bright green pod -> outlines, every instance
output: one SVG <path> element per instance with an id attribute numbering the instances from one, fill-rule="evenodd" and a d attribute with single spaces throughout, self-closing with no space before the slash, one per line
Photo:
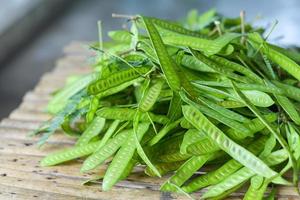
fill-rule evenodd
<path id="1" fill-rule="evenodd" d="M 160 155 L 156 158 L 158 162 L 174 162 L 186 160 L 191 157 L 193 156 L 189 154 L 183 154 L 179 152 L 181 151 L 178 151 L 176 152 Z"/>
<path id="2" fill-rule="evenodd" d="M 125 130 L 121 132 L 113 138 L 109 139 L 105 145 L 100 148 L 99 149 L 101 141 L 99 144 L 96 148 L 94 153 L 85 160 L 81 168 L 81 172 L 85 172 L 86 171 L 91 170 L 102 164 L 102 163 L 116 152 L 126 140 L 126 139 L 130 134 L 132 131 L 132 129 L 128 130 Z"/>
<path id="3" fill-rule="evenodd" d="M 222 150 L 226 152 L 235 159 L 255 172 L 260 175 L 265 177 L 270 178 L 278 174 L 262 161 L 250 152 L 243 147 L 236 143 L 228 137 L 219 129 L 206 118 L 200 111 L 195 108 L 191 106 L 183 106 L 183 111 L 185 118 L 191 122 L 198 130 L 202 130 L 206 133 L 207 137 L 211 138 Z"/>
<path id="4" fill-rule="evenodd" d="M 135 117 L 136 113 L 136 109 L 129 108 L 113 107 L 104 107 L 100 109 L 99 109 L 96 114 L 99 116 L 104 118 L 107 119 L 119 120 L 124 121 L 133 121 Z M 146 113 L 141 113 L 140 120 L 141 121 L 146 122 L 150 122 L 149 117 L 149 115 L 152 121 L 160 124 L 164 124 L 168 123 L 169 119 L 166 116 L 162 115 L 157 115 L 150 112 Z"/>
<path id="5" fill-rule="evenodd" d="M 151 70 L 147 67 L 134 67 L 136 68 L 131 68 L 114 73 L 109 76 L 102 79 L 97 80 L 88 86 L 88 90 L 89 94 L 91 94 L 103 96 L 108 94 L 112 94 L 110 91 L 110 89 L 114 88 L 123 84 L 127 82 L 131 82 L 141 77 L 145 74 L 149 72 Z"/>
<path id="6" fill-rule="evenodd" d="M 116 154 L 114 158 L 106 171 L 103 181 L 102 186 L 102 190 L 105 191 L 109 190 L 116 183 L 117 183 L 126 169 L 133 156 L 136 151 L 135 140 L 135 135 L 133 130 L 127 139 L 123 144 L 120 149 Z M 141 123 L 143 124 L 139 124 L 137 134 L 138 140 L 140 141 L 149 128 L 149 123 Z"/>
<path id="7" fill-rule="evenodd" d="M 196 142 L 200 141 L 204 138 L 206 138 L 205 134 L 200 131 L 196 129 L 189 129 L 189 130 L 185 132 L 184 137 L 180 146 L 180 152 L 183 154 L 187 153 L 187 147 Z"/>
<path id="8" fill-rule="evenodd" d="M 254 199 L 259 200 L 263 200 L 264 198 L 264 194 L 266 190 L 269 183 L 269 181 L 259 176 L 255 176 L 251 178 L 251 182 L 250 186 L 244 196 L 243 200 L 252 200 Z"/>
<path id="9" fill-rule="evenodd" d="M 202 38 L 185 35 L 171 35 L 165 36 L 162 38 L 165 43 L 171 45 L 185 47 L 190 47 L 196 50 L 202 51 L 204 53 L 209 56 L 213 55 L 218 53 L 235 38 L 240 37 L 240 34 L 232 33 L 228 33 L 221 36 L 214 40 L 204 39 Z"/>
<path id="10" fill-rule="evenodd" d="M 163 191 L 177 191 L 177 187 L 176 189 L 173 185 L 174 184 L 179 187 L 184 184 L 184 182 L 188 180 L 192 175 L 206 163 L 211 156 L 212 158 L 212 154 L 207 154 L 209 155 L 195 156 L 192 157 L 184 163 L 169 180 L 162 185 L 160 189 Z"/>
<path id="11" fill-rule="evenodd" d="M 189 193 L 211 185 L 218 184 L 216 183 L 220 182 L 230 175 L 235 172 L 242 167 L 244 166 L 237 161 L 233 159 L 231 159 L 223 165 L 217 169 L 213 171 L 211 171 L 205 174 L 193 179 L 187 184 L 182 187 L 183 190 Z M 249 145 L 248 150 L 254 154 L 258 154 L 263 148 L 266 142 L 267 138 L 268 137 L 260 137 L 260 138 Z"/>
<path id="12" fill-rule="evenodd" d="M 77 146 L 67 149 L 57 152 L 50 154 L 43 159 L 40 163 L 41 166 L 51 166 L 59 164 L 65 162 L 73 160 L 81 157 L 86 156 L 93 153 L 99 144 L 101 142 L 97 141 L 99 142 L 93 142 L 83 146 Z"/>
<path id="13" fill-rule="evenodd" d="M 139 108 L 142 112 L 146 112 L 150 110 L 156 102 L 161 92 L 164 81 L 160 80 L 158 80 L 158 81 L 148 88 L 146 90 L 144 93 L 144 94 L 139 103 Z"/>
<path id="14" fill-rule="evenodd" d="M 249 33 L 248 36 L 251 42 L 251 44 L 255 47 L 253 48 L 259 49 L 272 61 L 277 64 L 283 69 L 287 71 L 290 75 L 294 76 L 299 82 L 300 80 L 300 66 L 295 62 L 294 61 L 283 54 L 279 52 L 274 49 L 264 41 L 258 33 Z"/>
<path id="15" fill-rule="evenodd" d="M 157 170 L 158 170 L 161 175 L 164 175 L 168 173 L 169 172 L 177 170 L 184 162 L 185 161 L 178 161 L 176 162 L 159 163 L 156 163 L 155 166 Z M 154 173 L 152 169 L 147 166 L 145 169 L 145 172 L 148 176 L 155 177 L 157 176 L 156 173 Z"/>
<path id="16" fill-rule="evenodd" d="M 79 138 L 77 142 L 76 143 L 77 146 L 80 146 L 85 145 L 91 141 L 91 139 L 98 135 L 103 129 L 105 124 L 105 119 L 101 117 L 97 116 L 91 123 L 87 128 L 82 134 Z"/>
<path id="17" fill-rule="evenodd" d="M 143 17 L 143 21 L 144 23 L 149 36 L 153 47 L 159 61 L 162 70 L 171 89 L 175 91 L 177 91 L 180 89 L 181 83 L 178 73 L 179 68 L 169 55 L 165 46 L 156 28 L 152 22 L 150 18 Z"/>

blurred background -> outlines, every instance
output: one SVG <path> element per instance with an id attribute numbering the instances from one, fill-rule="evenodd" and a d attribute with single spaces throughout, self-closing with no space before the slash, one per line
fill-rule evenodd
<path id="1" fill-rule="evenodd" d="M 97 28 L 96 24 L 99 19 L 103 21 L 104 34 L 110 30 L 120 28 L 124 20 L 111 18 L 111 13 L 132 14 L 139 14 L 155 16 L 170 19 L 181 19 L 191 9 L 196 9 L 202 12 L 210 8 L 216 8 L 220 13 L 230 17 L 238 17 L 241 10 L 246 10 L 246 20 L 249 22 L 255 21 L 257 25 L 269 25 L 276 20 L 280 21 L 272 35 L 273 39 L 277 38 L 276 42 L 286 45 L 300 45 L 300 17 L 299 13 L 300 9 L 300 0 L 201 0 L 0 0 L 0 119 L 8 115 L 11 110 L 17 107 L 26 91 L 32 89 L 39 79 L 42 74 L 51 70 L 54 66 L 57 59 L 62 56 L 62 48 L 66 45 L 75 40 L 89 41 L 97 40 Z"/>

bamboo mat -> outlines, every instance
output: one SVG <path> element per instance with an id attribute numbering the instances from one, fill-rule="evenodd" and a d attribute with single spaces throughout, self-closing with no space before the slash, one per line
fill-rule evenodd
<path id="1" fill-rule="evenodd" d="M 56 66 L 53 71 L 42 76 L 38 84 L 33 90 L 26 93 L 20 106 L 11 113 L 8 118 L 3 119 L 0 124 L 0 200 L 13 199 L 27 200 L 36 199 L 62 200 L 89 199 L 146 199 L 153 200 L 157 199 L 166 200 L 173 200 L 188 199 L 186 196 L 159 191 L 159 186 L 166 178 L 161 179 L 144 176 L 142 167 L 135 168 L 134 173 L 125 180 L 120 182 L 110 192 L 101 192 L 101 182 L 95 182 L 87 186 L 81 184 L 94 176 L 103 174 L 106 165 L 96 171 L 86 174 L 79 173 L 80 166 L 82 162 L 80 160 L 58 166 L 43 168 L 39 166 L 39 162 L 43 157 L 51 152 L 70 146 L 74 143 L 73 139 L 68 137 L 59 131 L 51 137 L 46 145 L 39 149 L 36 145 L 38 137 L 27 137 L 28 133 L 36 128 L 43 122 L 52 117 L 44 111 L 51 94 L 64 85 L 67 76 L 73 74 L 85 74 L 91 71 L 87 63 L 89 54 L 84 42 L 73 42 L 64 49 L 65 56 L 61 59 L 57 61 Z M 300 199 L 297 194 L 294 188 L 288 187 L 278 187 L 278 199 L 283 200 L 289 200 Z M 241 199 L 245 189 L 245 187 L 233 195 L 227 199 Z M 198 192 L 194 195 L 198 197 L 202 194 Z"/>

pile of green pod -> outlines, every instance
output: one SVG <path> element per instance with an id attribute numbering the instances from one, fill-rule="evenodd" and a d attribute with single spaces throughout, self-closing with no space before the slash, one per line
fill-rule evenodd
<path id="1" fill-rule="evenodd" d="M 201 199 L 222 199 L 244 186 L 249 187 L 243 199 L 262 199 L 266 194 L 267 188 L 276 185 L 286 185 L 297 186 L 298 180 L 300 149 L 300 117 L 299 113 L 300 97 L 299 81 L 300 77 L 300 55 L 296 50 L 277 46 L 267 41 L 270 31 L 245 23 L 243 17 L 233 18 L 225 18 L 212 10 L 200 15 L 193 9 L 182 22 L 178 22 L 143 16 L 128 16 L 130 28 L 109 32 L 110 42 L 100 42 L 90 45 L 91 50 L 96 52 L 92 73 L 70 78 L 65 87 L 55 93 L 48 106 L 48 112 L 54 116 L 33 134 L 41 134 L 40 146 L 58 129 L 62 129 L 67 136 L 77 138 L 74 147 L 46 156 L 41 162 L 41 166 L 52 166 L 79 158 L 85 159 L 80 172 L 88 172 L 106 163 L 108 166 L 102 181 L 102 190 L 107 191 L 120 181 L 128 176 L 136 165 L 145 166 L 145 174 L 159 178 L 165 175 L 170 177 L 161 187 L 162 191 L 178 192 L 193 197 L 195 192 L 205 188 L 201 194 Z M 207 173 L 196 174 L 199 169 Z M 270 198 L 274 197 L 273 191 Z"/>

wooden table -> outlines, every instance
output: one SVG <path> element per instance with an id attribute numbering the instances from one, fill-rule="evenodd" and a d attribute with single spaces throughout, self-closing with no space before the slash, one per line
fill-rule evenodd
<path id="1" fill-rule="evenodd" d="M 39 137 L 28 137 L 28 133 L 36 128 L 43 122 L 51 117 L 51 116 L 44 112 L 47 103 L 51 96 L 51 93 L 63 86 L 67 76 L 71 74 L 80 74 L 89 73 L 91 70 L 86 63 L 89 54 L 84 44 L 80 42 L 73 42 L 63 50 L 66 55 L 62 59 L 58 60 L 57 65 L 52 72 L 45 74 L 37 85 L 33 90 L 26 93 L 20 106 L 11 113 L 8 118 L 3 119 L 0 124 L 0 199 L 18 199 L 22 200 L 41 199 L 61 200 L 78 199 L 146 199 L 152 200 L 159 199 L 167 200 L 176 199 L 187 199 L 187 197 L 181 195 L 168 193 L 159 191 L 159 186 L 166 178 L 161 179 L 144 176 L 142 167 L 137 167 L 132 175 L 126 180 L 119 182 L 110 192 L 101 192 L 100 181 L 87 186 L 82 185 L 83 182 L 98 174 L 103 174 L 106 166 L 103 166 L 96 171 L 88 174 L 83 174 L 79 173 L 81 160 L 58 166 L 43 168 L 38 165 L 41 158 L 51 152 L 70 146 L 74 143 L 74 139 L 66 137 L 63 133 L 58 132 L 51 137 L 46 145 L 39 149 L 35 144 Z M 284 200 L 293 199 L 300 199 L 297 194 L 294 188 L 288 187 L 280 187 L 278 190 L 278 199 Z M 242 190 L 232 195 L 229 199 L 241 199 L 245 189 Z M 199 198 L 200 192 L 195 194 Z"/>

